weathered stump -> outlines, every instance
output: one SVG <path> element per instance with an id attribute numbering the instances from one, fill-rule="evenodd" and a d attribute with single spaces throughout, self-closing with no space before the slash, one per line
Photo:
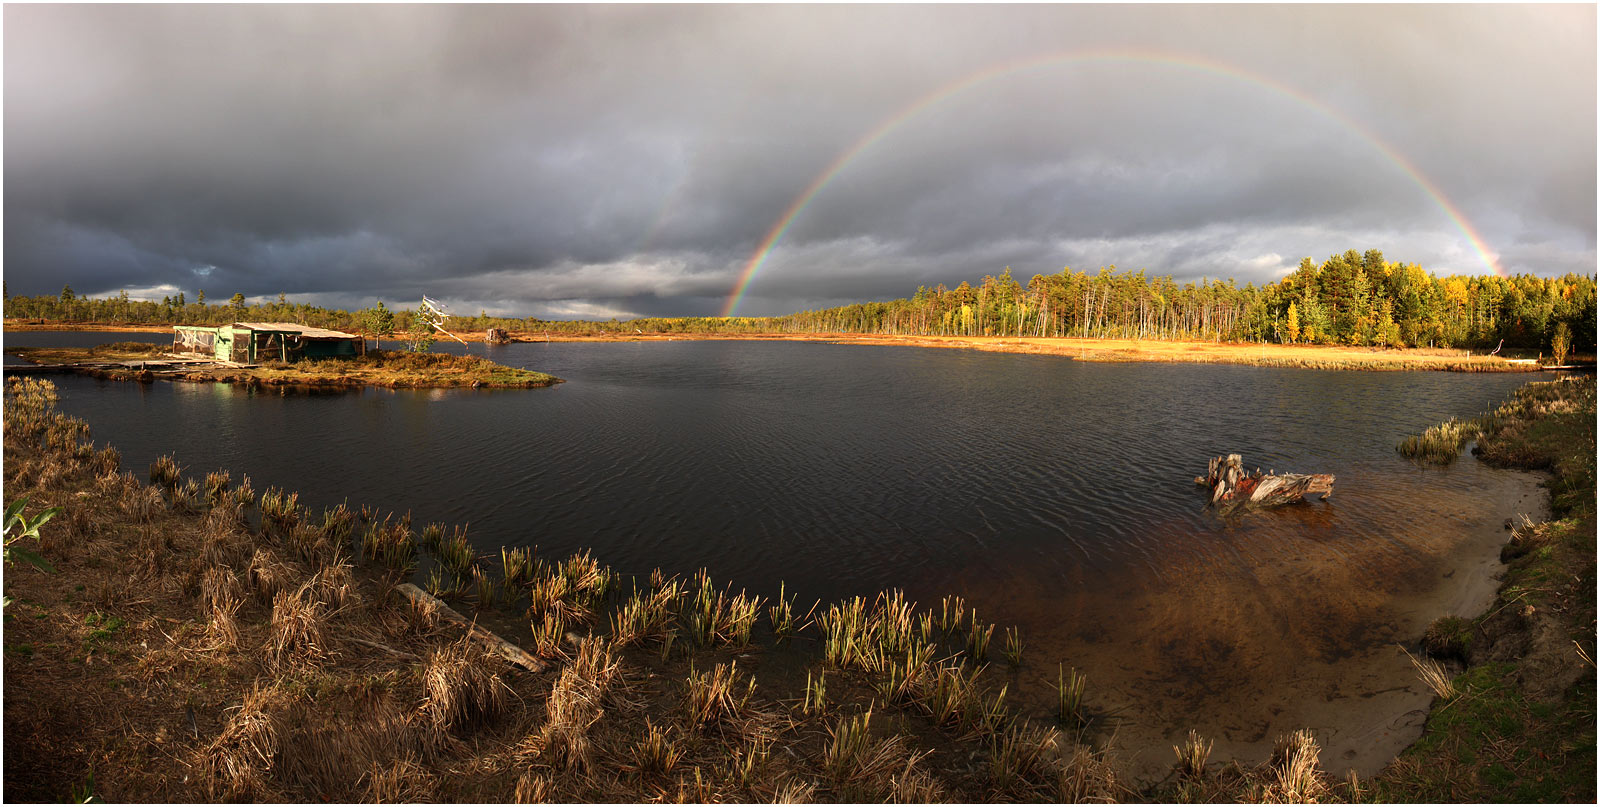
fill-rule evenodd
<path id="1" fill-rule="evenodd" d="M 511 342 L 508 330 L 495 327 L 491 327 L 486 330 L 485 341 L 491 344 L 503 344 Z"/>
<path id="2" fill-rule="evenodd" d="M 1288 474 L 1262 473 L 1258 468 L 1252 475 L 1243 468 L 1241 455 L 1231 454 L 1224 457 L 1215 457 L 1209 461 L 1207 476 L 1195 478 L 1196 483 L 1212 490 L 1211 504 L 1220 507 L 1250 506 L 1255 507 L 1270 507 L 1302 501 L 1313 495 L 1331 496 L 1334 477 L 1329 474 Z"/>

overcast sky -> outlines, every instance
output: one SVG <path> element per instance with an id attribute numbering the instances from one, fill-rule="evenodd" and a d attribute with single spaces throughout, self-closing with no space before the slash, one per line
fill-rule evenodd
<path id="1" fill-rule="evenodd" d="M 922 107 L 850 159 L 804 208 L 755 277 L 737 314 L 757 315 L 912 294 L 917 286 L 975 280 L 1009 266 L 1018 277 L 1111 265 L 1178 277 L 1273 281 L 1304 257 L 1372 247 L 1440 273 L 1489 271 L 1476 248 L 1405 162 L 1465 217 L 1506 271 L 1549 275 L 1596 272 L 1596 23 L 1594 6 L 690 6 L 6 6 L 4 10 L 4 276 L 12 293 L 171 294 L 294 298 L 338 306 L 412 306 L 423 292 L 468 311 L 559 318 L 718 314 L 758 245 L 807 187 L 876 128 L 948 86 L 1005 65 L 1059 53 L 1063 58 L 989 77 Z M 1109 48 L 1163 58 L 1070 58 Z"/>

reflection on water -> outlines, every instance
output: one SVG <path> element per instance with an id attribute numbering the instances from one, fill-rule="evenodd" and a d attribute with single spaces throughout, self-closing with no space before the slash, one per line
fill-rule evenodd
<path id="1" fill-rule="evenodd" d="M 1307 715 L 1305 703 L 1353 697 L 1352 682 L 1315 671 L 1415 635 L 1425 599 L 1439 597 L 1467 552 L 1492 547 L 1499 521 L 1538 502 L 1527 476 L 1485 468 L 1468 457 L 1447 469 L 1418 469 L 1394 453 L 1397 441 L 1447 417 L 1472 415 L 1503 399 L 1529 376 L 1315 371 L 1206 365 L 1075 363 L 1066 358 L 910 348 L 720 341 L 520 344 L 491 348 L 494 360 L 556 374 L 570 383 L 527 391 L 366 391 L 312 395 L 220 385 L 131 384 L 62 377 L 62 408 L 89 421 L 96 439 L 117 444 L 127 467 L 140 473 L 158 455 L 172 452 L 191 475 L 222 468 L 301 493 L 303 502 L 324 507 L 342 500 L 412 513 L 418 522 L 468 523 L 480 549 L 533 544 L 546 554 L 588 548 L 623 573 L 711 569 L 714 576 L 768 594 L 784 579 L 790 591 L 827 600 L 897 587 L 924 603 L 962 592 L 988 620 L 1024 628 L 1039 696 L 1050 695 L 1058 659 L 1089 669 L 1101 698 L 1127 707 L 1157 739 L 1169 728 L 1211 718 L 1225 748 Z M 1242 453 L 1249 466 L 1338 476 L 1330 501 L 1223 520 L 1209 513 L 1192 478 L 1222 453 Z M 7 344 L 63 344 L 64 334 L 8 334 Z M 116 334 L 162 342 L 164 335 Z"/>

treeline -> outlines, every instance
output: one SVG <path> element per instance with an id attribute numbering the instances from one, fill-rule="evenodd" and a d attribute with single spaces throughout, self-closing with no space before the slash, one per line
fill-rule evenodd
<path id="1" fill-rule="evenodd" d="M 1177 284 L 1168 275 L 1148 279 L 1144 272 L 1120 272 L 1111 266 L 1092 274 L 1068 270 L 1052 275 L 1034 275 L 1024 286 L 1007 272 L 955 287 L 919 288 L 912 298 L 804 312 L 772 320 L 781 330 L 796 331 L 942 335 L 1042 336 L 1173 339 L 1421 347 L 1475 347 L 1499 345 L 1533 349 L 1546 348 L 1564 323 L 1571 347 L 1589 352 L 1595 346 L 1596 279 L 1572 274 L 1557 278 L 1478 276 L 1435 277 L 1417 265 L 1388 262 L 1379 250 L 1350 251 L 1316 264 L 1308 257 L 1282 281 L 1259 286 L 1228 281 Z"/>
<path id="2" fill-rule="evenodd" d="M 1179 339 L 1411 347 L 1508 347 L 1546 351 L 1555 340 L 1586 354 L 1595 350 L 1596 284 L 1594 276 L 1434 276 L 1416 264 L 1388 262 L 1379 250 L 1350 251 L 1315 264 L 1309 257 L 1280 282 L 1239 286 L 1233 280 L 1177 284 L 1171 277 L 1103 268 L 1094 274 L 1066 269 L 1054 275 L 1033 275 L 1024 286 L 1007 270 L 973 285 L 921 287 L 912 297 L 762 318 L 645 318 L 622 321 L 567 321 L 479 316 L 452 316 L 451 329 L 467 332 L 491 327 L 556 334 L 593 333 L 823 333 Z M 291 321 L 359 333 L 370 332 L 373 310 L 351 312 L 290 302 L 282 295 L 273 303 L 249 304 L 237 293 L 225 304 L 207 304 L 202 291 L 192 303 L 181 293 L 158 302 L 131 300 L 125 292 L 115 297 L 85 298 L 68 288 L 58 296 L 5 296 L 5 316 L 57 322 L 218 325 L 241 320 Z M 417 321 L 411 309 L 389 311 L 395 332 L 409 332 Z"/>

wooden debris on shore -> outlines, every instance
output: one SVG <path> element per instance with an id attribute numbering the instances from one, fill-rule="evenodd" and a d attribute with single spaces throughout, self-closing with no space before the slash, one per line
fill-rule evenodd
<path id="1" fill-rule="evenodd" d="M 1331 495 L 1334 476 L 1330 474 L 1290 474 L 1262 473 L 1258 468 L 1253 474 L 1244 471 L 1241 454 L 1232 454 L 1225 456 L 1210 459 L 1207 475 L 1195 478 L 1195 483 L 1212 490 L 1211 505 L 1233 507 L 1239 506 L 1270 507 L 1302 501 L 1308 496 L 1320 494 L 1325 498 Z"/>
<path id="2" fill-rule="evenodd" d="M 506 344 L 510 342 L 511 338 L 509 332 L 504 329 L 496 327 L 491 327 L 486 330 L 485 337 L 486 343 L 493 344 Z"/>
<path id="3" fill-rule="evenodd" d="M 410 583 L 401 583 L 394 588 L 413 603 L 429 609 L 445 620 L 464 628 L 475 639 L 510 662 L 532 672 L 542 672 L 547 668 L 547 664 L 531 654 L 462 616 L 442 601 Z"/>

